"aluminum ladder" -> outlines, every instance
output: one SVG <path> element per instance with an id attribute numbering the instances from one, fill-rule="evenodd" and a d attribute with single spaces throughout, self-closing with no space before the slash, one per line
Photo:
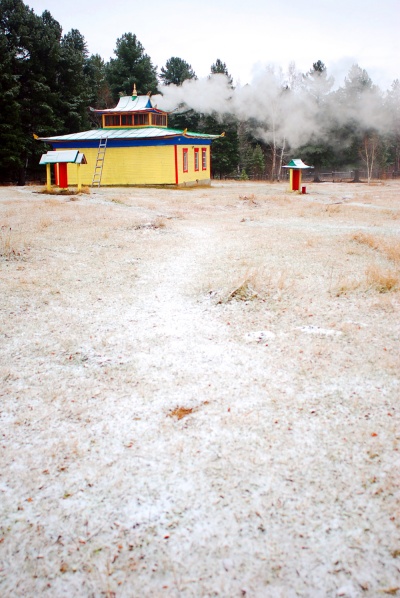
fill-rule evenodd
<path id="1" fill-rule="evenodd" d="M 100 187 L 103 169 L 105 156 L 107 145 L 107 138 L 100 138 L 98 150 L 94 172 L 92 180 L 92 187 L 96 186 Z"/>

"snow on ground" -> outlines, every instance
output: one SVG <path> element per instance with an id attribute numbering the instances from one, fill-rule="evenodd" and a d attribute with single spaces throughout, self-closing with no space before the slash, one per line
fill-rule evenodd
<path id="1" fill-rule="evenodd" d="M 331 184 L 309 185 L 306 197 L 289 195 L 284 186 L 217 181 L 210 189 L 103 189 L 78 197 L 41 195 L 36 188 L 0 188 L 0 275 L 1 293 L 0 400 L 1 443 L 0 500 L 0 592 L 1 596 L 214 597 L 370 596 L 400 594 L 399 297 L 400 185 L 394 181 L 381 186 Z M 355 239 L 357 231 L 392 249 L 390 254 Z M 389 273 L 395 282 L 389 290 L 376 282 Z"/>

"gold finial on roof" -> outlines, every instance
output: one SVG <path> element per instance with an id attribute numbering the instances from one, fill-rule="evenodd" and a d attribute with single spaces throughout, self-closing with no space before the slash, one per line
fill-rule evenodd
<path id="1" fill-rule="evenodd" d="M 132 97 L 137 97 L 136 83 L 135 82 L 133 88 L 132 93 Z"/>

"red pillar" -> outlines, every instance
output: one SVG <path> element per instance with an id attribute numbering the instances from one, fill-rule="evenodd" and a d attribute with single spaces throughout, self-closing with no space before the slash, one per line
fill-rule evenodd
<path id="1" fill-rule="evenodd" d="M 59 168 L 59 187 L 64 189 L 68 187 L 67 165 L 67 163 L 60 163 L 58 164 Z"/>
<path id="2" fill-rule="evenodd" d="M 293 169 L 293 191 L 299 191 L 300 187 L 300 170 Z"/>
<path id="3" fill-rule="evenodd" d="M 175 145 L 174 148 L 175 169 L 175 182 L 177 185 L 179 180 L 178 169 L 178 154 L 177 145 Z"/>

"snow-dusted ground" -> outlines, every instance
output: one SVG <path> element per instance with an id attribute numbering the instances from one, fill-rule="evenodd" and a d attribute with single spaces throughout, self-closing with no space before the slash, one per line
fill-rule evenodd
<path id="1" fill-rule="evenodd" d="M 400 375 L 400 297 L 397 289 L 381 294 L 367 276 L 371 265 L 400 277 L 399 263 L 367 245 L 357 243 L 352 235 L 360 231 L 395 245 L 400 241 L 400 183 L 392 182 L 379 186 L 329 184 L 309 185 L 306 197 L 286 194 L 284 185 L 223 182 L 206 189 L 184 190 L 142 189 L 101 189 L 79 198 L 43 196 L 34 188 L 0 188 L 0 303 L 1 309 L 0 386 L 0 596 L 214 597 L 371 597 L 400 593 Z"/>

